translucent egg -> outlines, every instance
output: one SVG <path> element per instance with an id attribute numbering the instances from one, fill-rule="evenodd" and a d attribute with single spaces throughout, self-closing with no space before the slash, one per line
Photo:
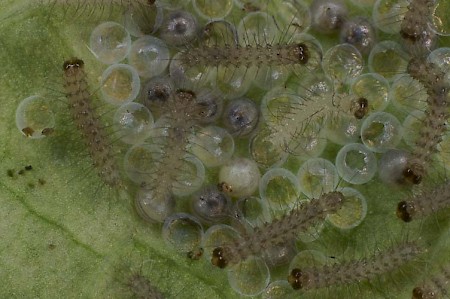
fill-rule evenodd
<path id="1" fill-rule="evenodd" d="M 187 67 L 182 63 L 182 59 L 179 57 L 184 53 L 180 52 L 175 54 L 170 62 L 169 71 L 170 76 L 177 86 L 178 87 L 182 86 L 184 88 L 190 89 L 194 89 L 199 86 L 206 86 L 210 84 L 210 82 L 215 82 L 216 78 L 216 71 L 211 71 L 208 67 L 199 64 L 195 66 L 191 67 Z M 219 89 L 220 90 L 219 86 L 215 86 Z"/>
<path id="2" fill-rule="evenodd" d="M 354 79 L 351 84 L 351 93 L 355 98 L 360 99 L 365 99 L 367 102 L 367 111 L 365 111 L 364 115 L 359 115 L 359 118 L 356 114 L 360 111 L 352 111 L 356 118 L 360 119 L 364 117 L 369 113 L 375 111 L 383 111 L 388 105 L 390 99 L 388 95 L 389 89 L 389 83 L 384 77 L 379 75 L 375 73 L 367 73 L 359 76 Z"/>
<path id="3" fill-rule="evenodd" d="M 288 150 L 290 155 L 301 161 L 307 160 L 307 159 L 319 156 L 322 154 L 326 147 L 328 140 L 325 135 L 325 130 L 323 130 L 323 126 L 319 121 L 314 123 L 309 123 L 306 127 L 302 128 L 301 133 L 294 134 L 291 139 L 288 145 Z"/>
<path id="4" fill-rule="evenodd" d="M 205 249 L 205 256 L 208 261 L 210 261 L 212 256 L 212 251 L 216 248 L 239 240 L 240 236 L 239 232 L 231 226 L 223 224 L 217 224 L 219 225 L 214 225 L 209 228 L 205 233 L 203 237 L 202 247 Z"/>
<path id="5" fill-rule="evenodd" d="M 340 176 L 346 181 L 352 184 L 363 184 L 369 182 L 375 174 L 377 169 L 377 163 L 376 158 L 372 152 L 362 144 L 354 143 L 352 144 L 348 144 L 341 148 L 336 157 L 335 165 Z"/>
<path id="6" fill-rule="evenodd" d="M 199 27 L 197 19 L 195 16 L 186 11 L 177 10 L 168 13 L 165 17 L 162 25 L 160 31 L 160 35 L 161 39 L 165 41 L 168 45 L 177 46 L 187 44 L 197 38 Z"/>
<path id="7" fill-rule="evenodd" d="M 310 7 L 312 22 L 312 28 L 317 31 L 323 33 L 329 34 L 339 29 L 347 18 L 348 10 L 346 6 L 344 1 L 336 0 L 314 0 Z"/>
<path id="8" fill-rule="evenodd" d="M 233 136 L 244 137 L 249 135 L 255 128 L 258 123 L 259 117 L 259 110 L 254 101 L 246 98 L 240 98 L 242 99 L 237 99 L 230 102 L 225 109 L 223 116 L 223 121 L 225 126 Z"/>
<path id="9" fill-rule="evenodd" d="M 364 121 L 361 127 L 361 139 L 364 145 L 373 152 L 381 153 L 397 146 L 403 137 L 403 129 L 401 124 L 395 116 L 389 113 L 383 112 L 377 112 L 369 115 Z"/>
<path id="10" fill-rule="evenodd" d="M 374 24 L 377 28 L 386 33 L 393 34 L 399 33 L 400 29 L 401 23 L 408 9 L 408 0 L 377 0 L 373 7 L 372 19 L 373 17 Z"/>
<path id="11" fill-rule="evenodd" d="M 368 61 L 368 65 L 370 72 L 377 73 L 382 76 L 391 81 L 395 76 L 399 74 L 406 73 L 408 63 L 409 59 L 409 55 L 405 52 L 399 44 L 393 41 L 386 40 L 378 43 L 373 47 L 369 55 Z"/>
<path id="12" fill-rule="evenodd" d="M 283 86 L 291 73 L 291 68 L 282 65 L 276 66 L 278 65 L 262 65 L 258 67 L 258 71 L 252 79 L 253 84 L 262 89 L 270 90 L 278 86 Z"/>
<path id="13" fill-rule="evenodd" d="M 331 119 L 327 122 L 325 131 L 325 135 L 328 140 L 334 143 L 341 145 L 345 145 L 350 143 L 354 143 L 359 141 L 362 122 L 360 119 L 355 118 L 355 116 L 351 114 L 340 114 L 339 117 Z"/>
<path id="14" fill-rule="evenodd" d="M 142 143 L 146 138 L 150 136 L 153 125 L 154 120 L 152 114 L 146 107 L 141 104 L 132 102 L 133 103 L 127 103 L 123 105 L 118 109 L 114 115 L 113 121 L 118 135 L 121 140 L 126 143 L 131 144 L 135 144 Z"/>
<path id="15" fill-rule="evenodd" d="M 97 26 L 92 32 L 90 38 L 90 49 L 97 59 L 106 64 L 111 64 L 116 63 L 124 59 L 129 53 L 131 46 L 131 38 L 128 32 L 121 24 L 114 22 L 105 22 Z"/>
<path id="16" fill-rule="evenodd" d="M 432 26 L 433 30 L 439 35 L 444 36 L 450 36 L 450 19 L 448 13 L 449 10 L 450 12 L 450 2 L 441 0 L 442 1 L 436 1 L 433 10 L 433 14 L 431 18 Z"/>
<path id="17" fill-rule="evenodd" d="M 329 260 L 322 252 L 315 250 L 303 250 L 305 251 L 300 251 L 292 260 L 289 266 L 289 272 L 290 274 L 293 269 L 298 269 L 314 267 L 319 267 L 325 265 Z"/>
<path id="18" fill-rule="evenodd" d="M 200 160 L 194 156 L 187 154 L 183 157 L 183 162 L 184 162 L 180 168 L 176 170 L 177 174 L 176 179 L 173 185 L 172 191 L 174 195 L 179 196 L 186 196 L 191 194 L 197 190 L 201 187 L 205 179 L 205 170 L 204 166 Z M 167 167 L 171 167 L 168 164 Z"/>
<path id="19" fill-rule="evenodd" d="M 280 166 L 287 160 L 288 154 L 274 139 L 273 136 L 274 133 L 268 128 L 264 128 L 257 133 L 251 140 L 249 146 L 251 156 L 259 165 L 263 167 Z"/>
<path id="20" fill-rule="evenodd" d="M 445 79 L 448 84 L 450 84 L 450 47 L 442 47 L 436 49 L 429 54 L 427 58 L 428 61 L 438 66 L 441 71 L 445 73 Z"/>
<path id="21" fill-rule="evenodd" d="M 357 189 L 346 187 L 339 190 L 344 195 L 345 199 L 343 206 L 335 213 L 327 215 L 327 221 L 336 227 L 346 230 L 354 228 L 361 224 L 365 218 L 367 214 L 367 202 L 365 197 Z"/>
<path id="22" fill-rule="evenodd" d="M 219 166 L 225 163 L 230 159 L 234 152 L 234 139 L 225 129 L 215 126 L 208 126 L 201 129 L 190 138 L 190 149 L 193 154 L 201 160 L 206 167 L 212 167 Z"/>
<path id="23" fill-rule="evenodd" d="M 215 46 L 238 45 L 238 40 L 237 29 L 233 24 L 228 21 L 221 19 L 212 20 L 206 23 L 201 32 L 201 39 L 202 43 L 208 46 Z"/>
<path id="24" fill-rule="evenodd" d="M 130 5 L 123 15 L 124 26 L 132 36 L 139 37 L 146 35 L 150 35 L 155 33 L 161 25 L 163 20 L 163 8 L 159 5 Z"/>
<path id="25" fill-rule="evenodd" d="M 156 194 L 153 188 L 147 188 L 141 187 L 137 193 L 135 200 L 135 207 L 138 214 L 142 219 L 146 221 L 151 223 L 158 222 L 162 223 L 169 215 L 173 214 L 176 205 L 175 201 L 173 197 L 170 193 L 162 194 Z"/>
<path id="26" fill-rule="evenodd" d="M 253 196 L 249 197 L 245 197 L 241 198 L 235 203 L 234 208 L 234 212 L 235 216 L 239 221 L 244 222 L 254 228 L 263 226 L 265 223 L 269 223 L 271 221 L 271 217 L 269 209 L 266 201 L 260 200 L 262 199 L 258 197 Z"/>
<path id="27" fill-rule="evenodd" d="M 227 221 L 231 215 L 232 203 L 228 195 L 218 190 L 217 186 L 206 186 L 198 192 L 192 196 L 191 203 L 192 209 L 194 213 L 199 219 L 201 221 L 207 224 L 218 223 Z"/>
<path id="28" fill-rule="evenodd" d="M 178 213 L 170 216 L 165 219 L 162 229 L 162 237 L 168 247 L 180 253 L 187 254 L 198 251 L 201 246 L 203 234 L 203 228 L 198 219 L 191 215 L 186 213 Z"/>
<path id="29" fill-rule="evenodd" d="M 229 188 L 229 194 L 234 197 L 243 197 L 252 195 L 256 191 L 258 187 L 259 181 L 261 176 L 257 165 L 255 161 L 245 158 L 234 158 L 222 166 L 219 172 L 219 183 L 225 183 Z"/>
<path id="30" fill-rule="evenodd" d="M 172 95 L 175 89 L 173 81 L 167 76 L 158 76 L 152 78 L 148 81 L 144 83 L 141 92 L 140 96 L 140 100 L 145 106 L 153 111 L 154 109 L 158 111 L 163 107 Z"/>
<path id="31" fill-rule="evenodd" d="M 16 121 L 16 125 L 20 132 L 30 139 L 39 139 L 50 135 L 54 132 L 55 122 L 55 118 L 54 113 L 50 105 L 50 101 L 48 99 L 41 96 L 33 95 L 21 101 L 17 108 L 15 117 Z"/>
<path id="32" fill-rule="evenodd" d="M 358 49 L 353 46 L 349 44 L 339 44 L 329 49 L 324 55 L 322 64 L 325 73 L 333 79 L 341 83 L 344 83 L 356 77 L 362 73 L 364 65 L 364 61 Z"/>
<path id="33" fill-rule="evenodd" d="M 408 74 L 402 74 L 392 78 L 394 79 L 389 91 L 389 96 L 390 100 L 396 108 L 403 112 L 410 113 L 419 110 L 424 111 L 427 105 L 427 100 L 428 96 L 426 90 L 420 82 L 414 79 Z"/>
<path id="34" fill-rule="evenodd" d="M 420 138 L 420 134 L 421 130 L 424 125 L 425 112 L 416 110 L 418 111 L 414 111 L 408 115 L 405 119 L 403 123 L 403 129 L 404 133 L 403 135 L 403 139 L 407 145 L 414 148 L 416 145 L 416 141 Z"/>
<path id="35" fill-rule="evenodd" d="M 140 78 L 135 68 L 126 64 L 115 64 L 108 67 L 102 74 L 101 92 L 104 100 L 109 103 L 118 106 L 132 101 L 136 98 L 140 90 Z"/>
<path id="36" fill-rule="evenodd" d="M 298 203 L 301 192 L 299 181 L 295 175 L 286 169 L 282 168 L 272 168 L 264 174 L 259 183 L 259 192 L 262 199 L 267 202 L 271 211 L 286 211 L 290 210 Z"/>
<path id="37" fill-rule="evenodd" d="M 143 36 L 133 42 L 128 58 L 129 63 L 136 69 L 139 75 L 145 78 L 150 78 L 161 74 L 168 67 L 170 60 L 170 56 L 169 51 L 165 43 L 160 39 L 150 36 Z"/>
<path id="38" fill-rule="evenodd" d="M 224 97 L 229 99 L 244 96 L 249 90 L 252 84 L 253 80 L 257 73 L 258 69 L 256 66 L 237 65 L 235 66 L 220 66 L 216 69 L 214 81 L 215 82 L 215 86 L 221 93 Z"/>
<path id="39" fill-rule="evenodd" d="M 299 169 L 297 175 L 299 182 L 300 189 L 307 197 L 312 198 L 319 198 L 322 194 L 327 193 L 333 191 L 337 186 L 339 181 L 339 177 L 335 165 L 329 161 L 322 158 L 314 158 L 306 161 Z"/>
<path id="40" fill-rule="evenodd" d="M 294 33 L 299 33 L 308 31 L 311 25 L 311 15 L 310 10 L 308 6 L 304 1 L 300 0 L 275 0 L 271 1 L 268 1 L 268 11 L 274 12 L 274 18 L 279 26 L 285 28 L 286 36 L 288 36 Z"/>
<path id="41" fill-rule="evenodd" d="M 271 41 L 276 40 L 277 34 L 277 27 L 272 17 L 268 14 L 264 12 L 252 12 L 245 15 L 241 20 L 237 28 L 240 43 L 248 45 L 258 45 L 256 44 L 264 45 L 266 41 Z"/>
<path id="42" fill-rule="evenodd" d="M 137 184 L 141 184 L 151 179 L 154 175 L 154 170 L 155 166 L 164 154 L 163 149 L 159 146 L 155 144 L 147 143 L 139 144 L 133 146 L 126 152 L 124 160 L 124 168 L 127 175 L 131 180 Z"/>
<path id="43" fill-rule="evenodd" d="M 268 267 L 264 260 L 260 257 L 250 256 L 249 258 L 233 266 L 228 270 L 227 275 L 229 283 L 232 289 L 241 295 L 246 296 L 255 296 L 261 293 L 266 287 L 270 281 L 270 272 Z"/>
<path id="44" fill-rule="evenodd" d="M 288 264 L 296 254 L 297 250 L 293 241 L 283 244 L 279 244 L 275 246 L 270 247 L 269 249 L 265 250 L 262 256 L 269 268 L 273 268 Z"/>
<path id="45" fill-rule="evenodd" d="M 223 109 L 223 97 L 215 89 L 205 88 L 200 89 L 202 90 L 197 91 L 196 102 L 198 108 L 197 112 L 199 117 L 199 122 L 202 124 L 207 124 L 212 123 L 218 119 L 222 115 Z"/>
<path id="46" fill-rule="evenodd" d="M 354 46 L 364 55 L 368 54 L 374 45 L 377 38 L 375 29 L 367 18 L 363 17 L 355 17 L 351 19 L 346 21 L 342 27 L 340 33 L 340 39 L 341 43 L 346 43 L 350 44 Z"/>
<path id="47" fill-rule="evenodd" d="M 234 2 L 231 0 L 215 1 L 217 0 L 193 0 L 193 5 L 194 11 L 201 17 L 207 20 L 225 18 L 229 14 L 233 7 Z"/>

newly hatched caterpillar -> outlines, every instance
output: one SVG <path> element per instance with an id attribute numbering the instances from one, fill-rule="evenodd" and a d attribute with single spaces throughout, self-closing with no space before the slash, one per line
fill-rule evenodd
<path id="1" fill-rule="evenodd" d="M 407 12 L 406 12 L 401 24 L 400 35 L 410 53 L 416 57 L 420 57 L 432 51 L 435 46 L 436 40 L 436 36 L 431 27 L 431 18 L 434 5 L 434 1 L 430 0 L 413 0 L 409 3 Z"/>
<path id="2" fill-rule="evenodd" d="M 181 175 L 183 177 L 183 168 L 187 163 L 186 158 L 190 142 L 189 137 L 193 134 L 200 124 L 206 123 L 215 117 L 218 112 L 217 102 L 215 102 L 214 93 L 208 93 L 203 97 L 190 90 L 184 89 L 178 89 L 168 95 L 163 102 L 157 103 L 161 116 L 155 125 L 151 141 L 158 149 L 156 154 L 157 158 L 152 163 L 150 172 L 145 173 L 139 178 L 141 187 L 149 194 L 153 203 L 160 202 L 174 202 L 173 188 L 175 188 Z M 156 220 L 162 222 L 167 215 L 160 215 L 155 217 L 149 215 L 148 207 L 149 203 L 144 199 L 137 197 L 136 202 L 136 207 L 139 214 L 146 220 L 152 222 Z M 188 193 L 195 191 L 192 183 L 189 182 L 191 190 Z M 156 113 L 156 107 L 147 102 L 151 106 Z M 144 161 L 137 163 L 146 163 Z"/>
<path id="3" fill-rule="evenodd" d="M 405 222 L 409 222 L 418 219 L 428 216 L 441 210 L 450 207 L 450 182 L 447 182 L 442 185 L 436 188 L 430 192 L 424 192 L 421 194 L 405 200 L 398 203 L 396 212 L 397 216 Z"/>
<path id="4" fill-rule="evenodd" d="M 115 5 L 125 7 L 136 5 L 142 5 L 147 6 L 155 4 L 155 0 L 80 0 L 76 1 L 72 0 L 39 0 L 38 3 L 42 5 L 57 5 L 66 6 L 71 5 L 76 7 L 89 6 L 96 6 L 105 7 L 109 5 Z"/>
<path id="5" fill-rule="evenodd" d="M 194 47 L 181 53 L 179 57 L 181 64 L 187 68 L 203 65 L 208 67 L 231 66 L 239 67 L 244 66 L 248 68 L 252 66 L 288 66 L 303 65 L 307 64 L 310 56 L 310 49 L 306 43 L 301 43 L 283 44 L 258 44 L 254 45 L 250 44 L 243 46 L 238 44 L 234 45 L 228 44 L 224 46 L 214 45 L 210 46 Z"/>
<path id="6" fill-rule="evenodd" d="M 64 62 L 63 66 L 64 74 L 64 90 L 68 103 L 72 119 L 83 138 L 94 167 L 96 168 L 99 176 L 109 187 L 118 187 L 122 186 L 122 182 L 116 162 L 112 152 L 111 145 L 108 135 L 100 121 L 99 117 L 92 103 L 92 96 L 88 86 L 83 60 L 77 58 L 73 58 Z"/>
<path id="7" fill-rule="evenodd" d="M 302 71 L 307 70 L 317 69 L 322 58 L 322 53 L 320 48 L 317 44 L 298 34 L 292 34 L 292 25 L 287 28 L 285 32 L 280 32 L 275 23 L 267 13 L 258 12 L 249 14 L 242 21 L 237 31 L 234 26 L 228 23 L 211 22 L 205 27 L 204 34 L 206 40 L 202 41 L 195 45 L 186 45 L 186 48 L 174 57 L 171 65 L 174 72 L 181 72 L 188 75 L 201 71 L 203 75 L 208 74 L 205 78 L 209 80 L 210 71 L 216 71 L 218 75 L 216 79 L 218 84 L 223 83 L 228 84 L 230 80 L 237 80 L 241 81 L 239 89 L 249 86 L 252 81 L 262 88 L 266 89 L 274 84 L 282 84 L 292 72 L 299 76 Z M 210 32 L 219 30 L 215 42 L 210 41 L 214 37 Z M 255 29 L 252 22 L 258 23 Z M 273 71 L 277 74 L 270 78 Z"/>
<path id="8" fill-rule="evenodd" d="M 300 268 L 294 268 L 288 277 L 288 281 L 291 285 L 293 289 L 300 290 L 307 290 L 324 288 L 335 285 L 342 285 L 374 279 L 379 275 L 393 271 L 415 258 L 424 251 L 416 242 L 406 242 L 396 247 L 393 247 L 384 252 L 380 252 L 369 258 L 358 260 L 349 261 L 344 263 L 299 269 Z"/>
<path id="9" fill-rule="evenodd" d="M 448 108 L 448 94 L 450 87 L 445 81 L 445 73 L 439 70 L 438 66 L 419 58 L 414 58 L 409 62 L 408 69 L 408 73 L 415 79 L 422 83 L 427 91 L 428 96 L 427 101 L 427 107 L 423 121 L 424 125 L 421 126 L 419 136 L 415 143 L 416 145 L 404 170 L 403 175 L 406 180 L 414 184 L 419 184 L 426 173 L 426 168 L 431 160 L 433 154 L 437 152 L 437 146 L 442 140 L 442 135 L 447 131 Z"/>
<path id="10" fill-rule="evenodd" d="M 441 268 L 440 272 L 434 276 L 428 279 L 413 289 L 412 295 L 412 299 L 435 299 L 446 298 L 450 293 L 450 265 L 448 264 Z"/>
<path id="11" fill-rule="evenodd" d="M 225 244 L 214 249 L 212 255 L 211 263 L 220 268 L 224 268 L 228 265 L 235 264 L 247 259 L 250 255 L 258 255 L 265 251 L 278 245 L 283 245 L 290 241 L 295 240 L 299 233 L 305 232 L 314 225 L 324 220 L 328 214 L 334 213 L 341 208 L 345 200 L 344 196 L 341 192 L 336 191 L 324 194 L 319 199 L 313 199 L 309 202 L 300 204 L 300 207 L 294 209 L 288 214 L 283 217 L 255 230 L 252 234 L 245 235 L 241 239 L 230 244 Z"/>
<path id="12" fill-rule="evenodd" d="M 106 17 L 129 10 L 134 10 L 139 11 L 142 15 L 151 11 L 156 12 L 157 9 L 156 4 L 156 0 L 35 0 L 31 3 L 38 8 L 46 11 L 46 16 L 50 19 L 58 19 L 61 17 L 67 21 L 67 18 L 71 19 L 91 17 L 94 16 L 102 18 Z M 147 26 L 152 26 L 151 20 L 149 18 Z M 61 12 L 61 16 L 57 15 Z"/>
<path id="13" fill-rule="evenodd" d="M 147 278 L 140 273 L 133 273 L 129 278 L 126 284 L 131 292 L 135 298 L 140 299 L 163 299 L 165 298 L 161 292 L 155 288 Z"/>

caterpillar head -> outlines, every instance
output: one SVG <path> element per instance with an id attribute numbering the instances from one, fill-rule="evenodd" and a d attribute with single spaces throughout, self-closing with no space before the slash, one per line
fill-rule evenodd
<path id="1" fill-rule="evenodd" d="M 416 299 L 437 298 L 437 294 L 436 294 L 433 292 L 428 292 L 421 287 L 417 287 L 413 289 L 412 299 Z"/>
<path id="2" fill-rule="evenodd" d="M 404 221 L 405 222 L 410 222 L 414 213 L 414 206 L 406 201 L 402 201 L 398 203 L 396 213 L 397 217 Z"/>
<path id="3" fill-rule="evenodd" d="M 288 281 L 294 290 L 298 290 L 303 288 L 304 286 L 304 281 L 308 279 L 307 276 L 307 274 L 302 272 L 300 269 L 296 268 L 294 268 L 288 277 Z"/>
<path id="4" fill-rule="evenodd" d="M 418 171 L 414 170 L 413 167 L 406 167 L 403 172 L 403 176 L 405 180 L 405 182 L 408 182 L 416 185 L 421 183 L 422 179 L 422 175 L 419 174 Z"/>
<path id="5" fill-rule="evenodd" d="M 211 261 L 211 262 L 213 265 L 218 267 L 222 269 L 226 267 L 227 266 L 229 262 L 227 258 L 226 259 L 225 249 L 222 247 L 218 247 L 213 250 Z"/>
<path id="6" fill-rule="evenodd" d="M 362 97 L 361 97 L 356 100 L 352 102 L 352 106 L 351 110 L 356 119 L 361 119 L 368 114 L 369 110 L 369 104 L 367 99 Z"/>
<path id="7" fill-rule="evenodd" d="M 72 58 L 68 60 L 66 60 L 63 64 L 63 69 L 65 72 L 69 72 L 74 69 L 76 68 L 77 69 L 83 68 L 84 64 L 84 61 L 80 59 L 76 58 Z"/>
<path id="8" fill-rule="evenodd" d="M 304 43 L 298 43 L 294 49 L 295 58 L 296 56 L 297 58 L 299 63 L 303 65 L 304 65 L 309 62 L 310 54 L 308 46 Z"/>

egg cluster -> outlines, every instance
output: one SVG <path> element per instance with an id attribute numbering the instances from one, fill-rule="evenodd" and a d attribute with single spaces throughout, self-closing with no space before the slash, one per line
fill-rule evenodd
<path id="1" fill-rule="evenodd" d="M 372 200 L 366 190 L 375 181 L 394 192 L 417 185 L 423 191 L 399 203 L 396 213 L 405 223 L 449 209 L 448 181 L 437 182 L 433 169 L 445 171 L 450 165 L 445 153 L 450 85 L 450 49 L 438 45 L 450 34 L 449 17 L 442 14 L 443 1 L 356 1 L 348 8 L 345 2 L 337 0 L 314 0 L 310 5 L 301 0 L 219 1 L 198 0 L 186 1 L 110 2 L 123 8 L 123 21 L 105 21 L 92 30 L 88 44 L 96 59 L 106 65 L 97 93 L 90 86 L 81 56 L 63 61 L 64 91 L 72 119 L 82 136 L 93 166 L 106 185 L 129 192 L 133 198 L 136 213 L 150 225 L 162 225 L 162 238 L 169 247 L 193 260 L 204 260 L 226 271 L 230 286 L 242 296 L 288 296 L 295 289 L 310 290 L 371 280 L 401 267 L 427 251 L 414 242 L 407 242 L 362 260 L 334 264 L 319 251 L 304 250 L 311 244 L 321 243 L 322 230 L 345 234 L 356 229 L 376 212 L 370 209 Z M 21 102 L 16 112 L 17 128 L 28 138 L 50 138 L 57 128 L 51 100 L 43 96 L 34 95 Z M 111 126 L 105 126 L 91 102 L 97 97 L 115 109 Z M 355 5 L 372 10 L 372 18 L 354 15 Z M 117 142 L 128 149 L 118 157 L 110 153 Z M 69 6 L 70 2 L 56 1 L 53 5 Z M 278 279 L 280 270 L 285 272 L 284 279 Z M 433 288 L 437 284 L 427 283 L 426 290 Z M 448 280 L 447 269 L 441 280 Z M 334 43 L 321 43 L 322 38 Z"/>

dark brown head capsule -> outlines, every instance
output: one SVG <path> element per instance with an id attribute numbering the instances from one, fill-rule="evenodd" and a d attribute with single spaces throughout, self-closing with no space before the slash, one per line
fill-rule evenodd
<path id="1" fill-rule="evenodd" d="M 422 180 L 422 176 L 414 172 L 414 170 L 409 167 L 407 167 L 403 172 L 403 177 L 404 177 L 406 182 L 409 182 L 413 184 L 420 184 Z"/>
<path id="2" fill-rule="evenodd" d="M 432 297 L 426 297 L 427 294 L 425 294 L 423 289 L 421 287 L 417 287 L 413 289 L 413 292 L 412 299 L 417 299 L 434 298 Z"/>
<path id="3" fill-rule="evenodd" d="M 294 268 L 288 277 L 288 281 L 294 290 L 298 290 L 303 288 L 304 287 L 303 283 L 305 274 L 299 269 L 298 268 Z"/>
<path id="4" fill-rule="evenodd" d="M 303 65 L 307 63 L 309 60 L 310 55 L 308 46 L 307 45 L 303 43 L 298 43 L 300 44 L 297 44 L 294 50 L 296 52 L 294 52 L 298 62 Z"/>
<path id="5" fill-rule="evenodd" d="M 190 251 L 187 253 L 187 257 L 192 260 L 200 260 L 200 259 L 203 255 L 204 251 L 203 248 L 197 248 L 197 249 Z"/>
<path id="6" fill-rule="evenodd" d="M 22 132 L 26 135 L 24 136 L 29 137 L 33 135 L 35 131 L 30 127 L 26 127 L 22 129 Z"/>
<path id="7" fill-rule="evenodd" d="M 399 31 L 401 37 L 406 40 L 410 40 L 410 41 L 414 42 L 418 41 L 419 37 L 417 34 L 412 34 L 407 32 L 406 30 L 402 29 L 401 28 L 400 33 Z"/>
<path id="8" fill-rule="evenodd" d="M 228 261 L 226 259 L 223 255 L 224 251 L 222 247 L 218 247 L 213 250 L 211 261 L 211 262 L 213 265 L 218 267 L 222 269 L 226 267 L 228 265 Z"/>
<path id="9" fill-rule="evenodd" d="M 369 110 L 369 106 L 368 101 L 366 98 L 361 98 L 363 97 L 359 98 L 354 102 L 354 114 L 355 118 L 360 119 L 361 119 L 365 116 L 366 116 Z"/>
<path id="10" fill-rule="evenodd" d="M 63 70 L 65 71 L 74 68 L 82 68 L 84 65 L 84 61 L 80 59 L 76 58 L 72 58 L 64 62 L 63 66 Z"/>
<path id="11" fill-rule="evenodd" d="M 398 203 L 396 213 L 397 217 L 404 221 L 405 222 L 410 222 L 412 219 L 411 211 L 412 212 L 414 211 L 414 207 L 409 203 L 406 201 L 402 201 Z"/>

